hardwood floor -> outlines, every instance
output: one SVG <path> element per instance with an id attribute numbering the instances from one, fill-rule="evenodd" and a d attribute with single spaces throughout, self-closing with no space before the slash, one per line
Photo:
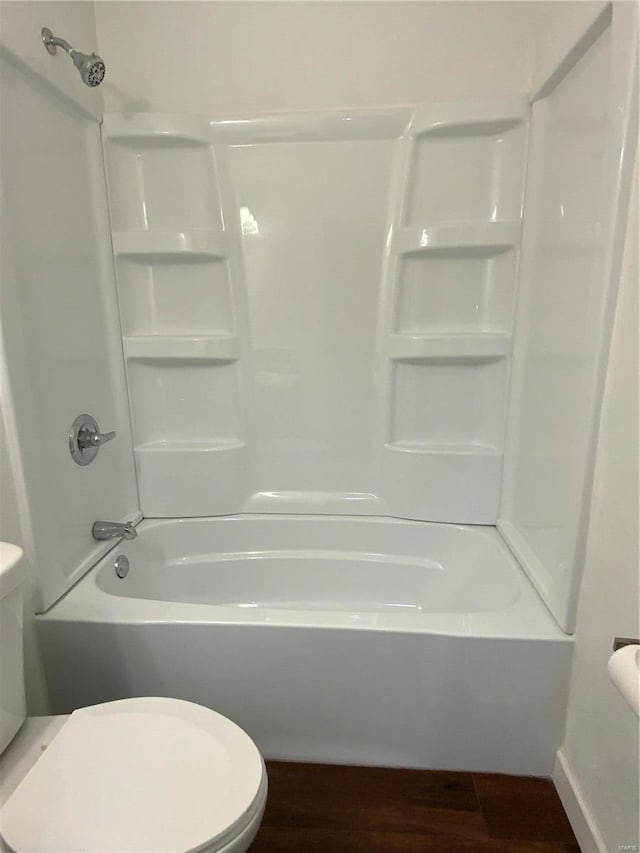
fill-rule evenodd
<path id="1" fill-rule="evenodd" d="M 394 853 L 565 853 L 579 853 L 579 849 L 553 785 L 549 780 L 498 775 L 274 762 L 268 762 L 269 794 L 263 823 L 249 853 Z"/>

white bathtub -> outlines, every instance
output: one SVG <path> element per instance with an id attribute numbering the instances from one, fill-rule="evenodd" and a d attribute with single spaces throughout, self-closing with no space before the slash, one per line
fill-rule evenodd
<path id="1" fill-rule="evenodd" d="M 234 719 L 253 737 L 268 758 L 509 772 L 538 775 L 550 774 L 561 735 L 572 642 L 557 626 L 494 529 L 373 518 L 264 516 L 141 522 L 137 540 L 119 545 L 38 621 L 56 712 L 63 713 L 77 706 L 126 696 L 169 695 L 203 703 Z M 123 553 L 131 560 L 127 578 L 116 577 L 113 560 Z"/>

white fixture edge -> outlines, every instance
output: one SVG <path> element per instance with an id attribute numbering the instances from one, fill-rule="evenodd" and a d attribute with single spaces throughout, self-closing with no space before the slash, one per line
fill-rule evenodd
<path id="1" fill-rule="evenodd" d="M 407 131 L 413 136 L 438 135 L 456 136 L 461 135 L 490 135 L 509 129 L 526 120 L 529 112 L 529 100 L 521 95 L 514 95 L 495 98 L 478 98 L 444 102 L 436 104 L 429 103 L 418 106 Z"/>
<path id="2" fill-rule="evenodd" d="M 142 335 L 123 337 L 124 353 L 127 360 L 162 362 L 186 361 L 195 362 L 228 363 L 239 359 L 239 350 L 237 337 L 232 335 Z"/>
<path id="3" fill-rule="evenodd" d="M 435 360 L 467 360 L 476 362 L 504 358 L 510 356 L 512 336 L 508 333 L 488 332 L 448 333 L 415 334 L 393 333 L 389 336 L 389 356 L 391 360 L 415 362 Z"/>
<path id="4" fill-rule="evenodd" d="M 403 134 L 412 116 L 413 106 L 343 110 L 325 110 L 220 119 L 185 114 L 139 113 L 127 116 L 120 113 L 104 113 L 103 124 L 105 135 L 120 144 L 137 144 L 146 140 L 147 145 L 159 142 L 208 146 L 216 142 L 228 145 L 282 142 L 359 140 L 398 138 Z"/>
<path id="5" fill-rule="evenodd" d="M 416 226 L 391 226 L 391 250 L 400 255 L 421 254 L 428 251 L 444 249 L 460 253 L 472 249 L 488 249 L 498 253 L 518 244 L 520 236 L 521 224 L 516 220 L 501 220 L 503 221 L 436 224 L 424 227 Z"/>
<path id="6" fill-rule="evenodd" d="M 594 817 L 586 802 L 584 795 L 571 765 L 562 747 L 557 752 L 552 776 L 552 780 L 568 818 L 582 853 L 608 853 L 607 848 L 600 833 Z"/>
<path id="7" fill-rule="evenodd" d="M 114 255 L 132 258 L 140 257 L 175 255 L 193 255 L 216 259 L 226 258 L 228 254 L 228 246 L 226 234 L 220 229 L 193 231 L 160 231 L 156 230 L 116 231 L 112 235 Z"/>

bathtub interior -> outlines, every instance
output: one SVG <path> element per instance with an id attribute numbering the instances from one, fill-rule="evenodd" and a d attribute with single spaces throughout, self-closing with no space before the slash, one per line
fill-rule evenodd
<path id="1" fill-rule="evenodd" d="M 384 519 L 366 519 L 240 516 L 208 520 L 183 520 L 179 522 L 143 522 L 138 540 L 120 544 L 96 572 L 97 587 L 114 596 L 232 607 L 356 612 L 457 613 L 506 610 L 516 603 L 522 592 L 522 580 L 511 558 L 492 529 L 418 523 Z M 130 570 L 125 579 L 118 578 L 112 564 L 121 553 L 129 559 Z"/>
<path id="2" fill-rule="evenodd" d="M 376 518 L 284 515 L 245 515 L 206 519 L 144 519 L 137 540 L 118 544 L 50 610 L 39 616 L 39 623 L 98 623 L 147 625 L 173 623 L 277 628 L 330 629 L 535 641 L 572 642 L 551 616 L 519 564 L 494 528 Z M 125 578 L 119 577 L 114 563 L 123 555 L 130 562 Z"/>

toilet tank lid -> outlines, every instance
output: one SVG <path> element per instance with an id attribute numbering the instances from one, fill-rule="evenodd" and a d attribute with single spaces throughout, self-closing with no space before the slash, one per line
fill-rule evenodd
<path id="1" fill-rule="evenodd" d="M 255 744 L 242 729 L 218 713 L 193 703 L 167 698 L 141 698 L 116 701 L 77 710 L 70 718 L 6 803 L 2 815 L 2 837 L 15 850 L 82 850 L 88 853 L 111 853 L 115 850 L 140 851 L 194 851 L 237 834 L 251 819 L 266 786 L 263 760 Z"/>
<path id="2" fill-rule="evenodd" d="M 21 548 L 10 543 L 0 541 L 0 599 L 6 596 L 22 583 L 25 575 L 24 568 L 23 552 Z"/>

